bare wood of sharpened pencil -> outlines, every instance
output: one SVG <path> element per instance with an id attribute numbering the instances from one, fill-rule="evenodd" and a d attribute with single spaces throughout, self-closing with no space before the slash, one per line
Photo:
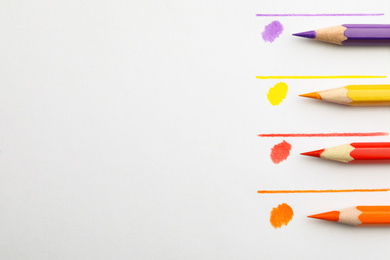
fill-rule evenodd
<path id="1" fill-rule="evenodd" d="M 320 41 L 332 43 L 336 44 L 341 45 L 343 41 L 347 40 L 347 38 L 344 34 L 344 33 L 347 28 L 341 25 L 337 26 L 335 26 L 316 30 L 316 35 L 314 39 Z"/>

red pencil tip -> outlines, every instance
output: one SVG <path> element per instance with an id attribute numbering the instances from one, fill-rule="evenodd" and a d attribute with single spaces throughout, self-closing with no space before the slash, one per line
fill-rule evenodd
<path id="1" fill-rule="evenodd" d="M 336 222 L 339 221 L 339 217 L 340 213 L 339 211 L 329 211 L 331 212 L 327 212 L 313 215 L 307 216 L 310 218 L 314 218 L 324 220 Z"/>
<path id="2" fill-rule="evenodd" d="M 320 149 L 322 150 L 318 150 L 302 153 L 300 154 L 303 155 L 315 157 L 320 157 L 321 155 L 324 151 L 324 149 Z"/>
<path id="3" fill-rule="evenodd" d="M 321 100 L 322 99 L 320 95 L 319 96 L 318 92 L 310 92 L 312 93 L 308 93 L 299 95 L 299 96 L 304 97 L 312 98 Z"/>

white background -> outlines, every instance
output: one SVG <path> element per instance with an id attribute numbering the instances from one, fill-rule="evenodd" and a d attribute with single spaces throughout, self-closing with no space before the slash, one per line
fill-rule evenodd
<path id="1" fill-rule="evenodd" d="M 356 141 L 390 141 L 390 137 L 358 138 L 286 138 L 293 146 L 289 159 L 276 166 L 269 158 L 270 148 L 284 139 L 256 137 L 258 133 L 299 132 L 345 132 L 390 131 L 389 108 L 350 108 L 298 98 L 297 94 L 357 83 L 390 83 L 389 79 L 361 80 L 284 80 L 290 88 L 286 100 L 277 107 L 270 106 L 266 97 L 269 88 L 280 81 L 255 79 L 256 75 L 390 75 L 389 47 L 342 47 L 291 37 L 292 33 L 346 23 L 390 23 L 388 1 L 268 1 L 213 0 L 209 1 L 96 0 L 40 1 L 3 0 L 0 4 L 0 64 L 1 68 L 0 159 L 0 259 L 305 259 L 359 259 L 390 256 L 390 230 L 385 228 L 356 228 L 308 219 L 307 215 L 359 205 L 390 205 L 390 193 L 308 194 L 259 195 L 255 192 L 260 189 L 329 189 L 390 187 L 389 165 L 345 165 L 299 156 L 300 152 Z M 383 13 L 387 15 L 379 17 L 289 17 L 280 19 L 255 17 L 255 13 Z M 271 209 L 284 202 L 291 206 L 295 214 L 289 225 L 276 230 L 268 223 Z M 264 26 L 276 19 L 284 25 L 285 31 L 273 44 L 263 42 L 261 36 Z"/>

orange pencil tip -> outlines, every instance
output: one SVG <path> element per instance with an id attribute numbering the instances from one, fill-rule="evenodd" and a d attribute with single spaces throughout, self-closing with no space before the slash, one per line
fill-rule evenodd
<path id="1" fill-rule="evenodd" d="M 299 95 L 299 96 L 304 97 L 317 99 L 321 100 L 322 99 L 318 92 L 310 92 L 312 93 L 308 93 Z"/>
<path id="2" fill-rule="evenodd" d="M 320 157 L 321 155 L 324 151 L 324 149 L 320 149 L 322 150 L 318 150 L 302 153 L 300 154 L 303 155 L 315 157 Z"/>
<path id="3" fill-rule="evenodd" d="M 339 221 L 339 217 L 340 213 L 339 211 L 329 211 L 331 212 L 327 212 L 313 215 L 307 216 L 310 218 L 314 218 L 324 220 L 336 222 Z"/>

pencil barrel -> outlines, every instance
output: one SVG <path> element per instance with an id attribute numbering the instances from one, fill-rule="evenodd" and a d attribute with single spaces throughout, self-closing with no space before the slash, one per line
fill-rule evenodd
<path id="1" fill-rule="evenodd" d="M 367 25 L 359 24 L 344 24 L 343 26 L 347 28 L 344 32 L 344 34 L 348 39 L 342 42 L 343 45 L 390 45 L 390 25 L 380 24 Z"/>

